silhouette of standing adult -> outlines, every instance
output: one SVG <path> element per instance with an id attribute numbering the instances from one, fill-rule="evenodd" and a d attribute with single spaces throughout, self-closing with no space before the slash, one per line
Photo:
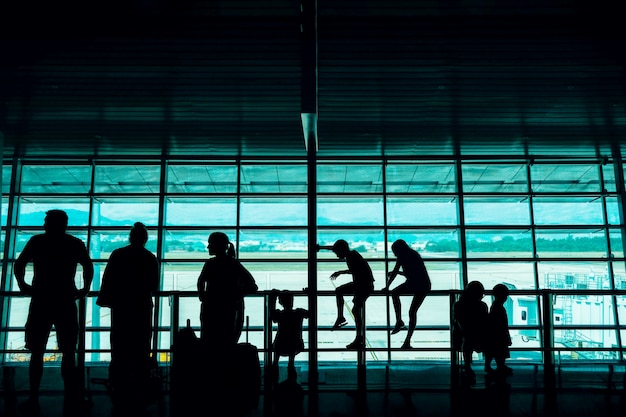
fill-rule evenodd
<path id="1" fill-rule="evenodd" d="M 201 341 L 207 350 L 219 353 L 225 353 L 237 343 L 243 329 L 244 313 L 244 296 L 256 292 L 258 287 L 249 271 L 236 259 L 234 247 L 225 233 L 215 232 L 209 236 L 207 247 L 212 258 L 205 262 L 197 282 L 197 287 L 201 304 Z"/>
<path id="2" fill-rule="evenodd" d="M 99 306 L 111 308 L 111 361 L 109 371 L 109 379 L 114 391 L 119 391 L 123 398 L 128 398 L 128 394 L 134 394 L 136 400 L 145 399 L 146 394 L 138 391 L 147 386 L 150 370 L 151 337 L 153 317 L 153 296 L 159 286 L 159 266 L 156 256 L 145 247 L 149 235 L 144 224 L 137 222 L 131 229 L 129 235 L 129 245 L 114 250 L 110 256 L 104 272 L 99 296 L 96 302 Z"/>
<path id="3" fill-rule="evenodd" d="M 391 284 L 398 274 L 405 276 L 406 281 L 395 288 L 391 291 L 392 301 L 395 314 L 396 322 L 391 334 L 395 334 L 404 328 L 405 325 L 401 317 L 401 304 L 400 295 L 409 294 L 413 296 L 409 310 L 409 328 L 402 347 L 402 349 L 411 349 L 410 341 L 416 326 L 416 318 L 417 312 L 431 288 L 431 282 L 423 260 L 417 251 L 413 250 L 404 240 L 398 239 L 392 245 L 392 250 L 397 259 L 395 267 L 389 272 L 386 286 L 384 290 L 388 291 Z"/>
<path id="4" fill-rule="evenodd" d="M 76 300 L 87 296 L 93 279 L 93 265 L 85 245 L 81 240 L 66 233 L 69 218 L 64 210 L 51 210 L 46 213 L 44 224 L 45 233 L 31 237 L 18 257 L 14 266 L 14 272 L 20 291 L 31 297 L 29 311 L 25 329 L 26 348 L 31 352 L 29 367 L 29 397 L 24 406 L 31 412 L 39 412 L 39 391 L 43 370 L 44 355 L 51 328 L 55 328 L 59 350 L 62 354 L 61 371 L 67 400 L 77 400 L 82 391 L 78 384 L 78 376 L 75 361 L 79 327 Z M 83 270 L 83 288 L 78 290 L 74 281 L 79 263 Z M 33 263 L 34 272 L 31 284 L 26 283 L 25 278 L 26 267 L 29 262 Z"/>
<path id="5" fill-rule="evenodd" d="M 337 271 L 331 274 L 330 279 L 333 281 L 342 274 L 352 274 L 352 282 L 344 284 L 336 288 L 337 318 L 332 328 L 334 331 L 348 324 L 343 314 L 343 297 L 348 294 L 354 294 L 352 312 L 354 316 L 356 329 L 356 336 L 354 341 L 347 345 L 347 349 L 362 349 L 365 345 L 365 326 L 364 317 L 365 303 L 367 299 L 373 291 L 374 283 L 373 273 L 370 266 L 356 250 L 351 250 L 347 241 L 339 239 L 331 247 L 318 245 L 318 249 L 329 249 L 333 251 L 338 258 L 346 261 L 348 269 Z"/>

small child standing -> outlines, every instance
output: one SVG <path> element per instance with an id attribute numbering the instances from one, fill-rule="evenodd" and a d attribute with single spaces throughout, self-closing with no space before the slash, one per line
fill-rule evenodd
<path id="1" fill-rule="evenodd" d="M 488 306 L 481 300 L 484 296 L 484 285 L 478 281 L 472 281 L 467 286 L 461 295 L 458 301 L 454 304 L 453 315 L 456 335 L 454 335 L 454 339 L 460 339 L 460 344 L 454 347 L 457 351 L 461 351 L 463 355 L 464 371 L 467 376 L 473 379 L 475 378 L 475 373 L 472 368 L 472 364 L 473 352 L 484 352 L 486 329 L 488 318 Z"/>
<path id="2" fill-rule="evenodd" d="M 278 364 L 280 356 L 288 356 L 288 380 L 297 380 L 297 374 L 295 368 L 295 356 L 304 349 L 303 334 L 303 320 L 308 317 L 308 310 L 300 308 L 293 309 L 294 299 L 293 293 L 286 291 L 271 290 L 270 299 L 270 318 L 273 322 L 278 324 L 278 328 L 273 345 L 274 355 L 272 372 L 273 382 L 277 384 L 279 371 Z M 276 299 L 281 305 L 284 310 L 276 310 Z"/>
<path id="3" fill-rule="evenodd" d="M 494 372 L 504 376 L 512 375 L 512 369 L 505 364 L 506 359 L 510 357 L 510 350 L 509 348 L 512 344 L 508 323 L 508 316 L 504 304 L 507 300 L 509 295 L 509 289 L 503 284 L 498 284 L 493 287 L 493 293 L 494 299 L 489 312 L 488 339 L 488 344 L 485 353 L 485 371 L 490 374 Z M 491 361 L 495 359 L 496 367 L 495 371 L 491 366 Z"/>

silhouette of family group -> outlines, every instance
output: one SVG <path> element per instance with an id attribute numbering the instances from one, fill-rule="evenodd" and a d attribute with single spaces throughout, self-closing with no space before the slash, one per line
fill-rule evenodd
<path id="1" fill-rule="evenodd" d="M 44 355 L 51 328 L 55 328 L 62 359 L 61 367 L 67 402 L 83 401 L 75 360 L 79 328 L 76 300 L 86 298 L 93 280 L 94 268 L 84 242 L 67 233 L 68 217 L 63 210 L 50 210 L 45 214 L 44 233 L 31 237 L 15 262 L 14 272 L 20 291 L 31 298 L 25 329 L 26 348 L 31 352 L 29 371 L 30 396 L 23 407 L 35 413 L 39 411 L 39 391 L 43 370 Z M 147 228 L 138 221 L 129 231 L 129 244 L 112 252 L 105 268 L 96 304 L 111 309 L 111 357 L 109 379 L 112 386 L 121 393 L 122 402 L 126 402 L 125 392 L 137 396 L 136 388 L 144 386 L 154 360 L 151 356 L 151 336 L 153 321 L 153 298 L 159 286 L 159 266 L 156 256 L 144 247 L 148 239 Z M 228 366 L 239 345 L 251 345 L 238 343 L 244 327 L 244 297 L 259 290 L 252 275 L 237 258 L 234 246 L 225 233 L 215 232 L 209 235 L 207 249 L 211 256 L 204 264 L 197 281 L 201 329 L 199 342 L 206 357 L 217 358 L 217 365 Z M 493 288 L 494 301 L 489 312 L 483 300 L 484 288 L 479 281 L 470 282 L 454 306 L 453 348 L 463 354 L 465 372 L 472 376 L 472 352 L 483 352 L 485 357 L 485 372 L 510 375 L 511 371 L 505 364 L 511 342 L 504 303 L 508 296 L 508 288 L 500 283 Z M 397 262 L 389 273 L 383 290 L 391 295 L 396 320 L 390 334 L 408 330 L 401 349 L 411 349 L 410 341 L 416 327 L 416 314 L 431 289 L 431 282 L 422 257 L 402 239 L 394 241 L 391 247 Z M 347 349 L 363 349 L 365 345 L 365 304 L 374 289 L 374 277 L 369 264 L 358 251 L 351 249 L 347 241 L 340 239 L 330 246 L 317 245 L 317 250 L 330 250 L 348 266 L 329 275 L 332 282 L 343 274 L 351 275 L 351 281 L 335 288 L 337 317 L 330 330 L 336 330 L 348 325 L 343 310 L 345 296 L 352 295 L 352 312 L 355 322 L 356 336 Z M 272 381 L 277 384 L 279 357 L 288 357 L 288 380 L 296 380 L 294 357 L 304 350 L 303 321 L 310 316 L 306 309 L 294 308 L 294 293 L 275 289 L 270 292 L 269 315 L 278 328 L 273 344 Z M 407 327 L 401 315 L 401 295 L 411 295 Z M 32 261 L 34 273 L 31 284 L 26 283 L 26 265 Z M 76 288 L 75 280 L 78 264 L 82 267 L 82 288 Z M 406 280 L 390 290 L 391 285 L 399 274 Z M 256 350 L 245 354 L 257 359 Z M 494 359 L 496 364 L 495 370 L 490 367 Z"/>

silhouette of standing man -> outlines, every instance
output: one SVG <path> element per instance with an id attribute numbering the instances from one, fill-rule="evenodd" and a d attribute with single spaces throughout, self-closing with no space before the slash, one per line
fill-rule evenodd
<path id="1" fill-rule="evenodd" d="M 103 275 L 102 284 L 97 303 L 100 307 L 111 307 L 111 362 L 109 370 L 109 378 L 115 392 L 118 387 L 124 397 L 133 391 L 145 398 L 146 393 L 136 392 L 146 385 L 150 370 L 151 335 L 153 314 L 153 296 L 159 285 L 159 266 L 155 255 L 144 247 L 149 237 L 144 223 L 136 222 L 130 231 L 129 238 L 130 245 L 116 249 L 111 253 Z"/>
<path id="2" fill-rule="evenodd" d="M 392 245 L 392 251 L 397 256 L 397 261 L 393 270 L 388 273 L 388 280 L 385 289 L 387 291 L 397 275 L 405 275 L 406 281 L 395 288 L 391 292 L 393 305 L 396 318 L 396 324 L 390 334 L 395 334 L 404 328 L 404 323 L 401 317 L 401 306 L 400 295 L 405 294 L 409 294 L 414 295 L 409 310 L 409 328 L 401 349 L 411 349 L 410 341 L 416 326 L 416 318 L 417 312 L 431 288 L 431 282 L 423 260 L 417 251 L 413 250 L 403 239 L 398 239 Z"/>
<path id="3" fill-rule="evenodd" d="M 364 315 L 365 303 L 373 291 L 374 283 L 373 273 L 367 261 L 355 250 L 351 250 L 347 241 L 339 239 L 331 247 L 318 245 L 317 249 L 329 249 L 333 251 L 338 258 L 346 261 L 348 269 L 334 272 L 329 278 L 333 281 L 342 274 L 352 274 L 352 282 L 344 284 L 336 288 L 337 318 L 332 328 L 334 331 L 348 324 L 343 314 L 343 296 L 349 294 L 354 294 L 352 312 L 354 316 L 356 329 L 356 337 L 354 341 L 347 345 L 347 349 L 362 349 L 365 345 L 365 328 Z"/>
<path id="4" fill-rule="evenodd" d="M 25 329 L 26 348 L 31 352 L 29 371 L 30 397 L 24 405 L 31 411 L 39 412 L 39 391 L 43 370 L 43 360 L 47 342 L 52 326 L 55 328 L 59 350 L 62 354 L 61 372 L 64 383 L 66 398 L 77 400 L 80 393 L 75 358 L 79 327 L 76 300 L 84 297 L 88 294 L 93 278 L 93 265 L 85 245 L 81 240 L 66 233 L 68 218 L 66 212 L 59 210 L 51 210 L 46 213 L 44 224 L 45 233 L 32 236 L 15 262 L 14 273 L 21 292 L 31 297 L 31 301 Z M 82 265 L 84 286 L 79 290 L 74 282 L 78 264 Z M 34 275 L 31 284 L 26 283 L 25 278 L 26 264 L 33 262 Z"/>

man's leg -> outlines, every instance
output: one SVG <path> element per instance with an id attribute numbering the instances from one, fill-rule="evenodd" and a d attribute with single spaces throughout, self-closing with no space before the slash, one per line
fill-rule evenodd
<path id="1" fill-rule="evenodd" d="M 337 318 L 335 324 L 333 325 L 333 329 L 338 329 L 348 324 L 343 314 L 344 295 L 351 293 L 353 291 L 352 287 L 353 287 L 352 283 L 347 283 L 336 288 L 336 296 Z"/>
<path id="2" fill-rule="evenodd" d="M 62 351 L 61 374 L 64 382 L 65 392 L 75 394 L 73 393 L 77 393 L 78 386 L 77 385 L 77 370 L 75 360 L 75 351 L 72 350 Z"/>
<path id="3" fill-rule="evenodd" d="M 43 373 L 44 359 L 44 351 L 31 351 L 31 356 L 29 366 L 29 377 L 30 399 L 38 402 L 39 395 L 40 385 Z"/>

